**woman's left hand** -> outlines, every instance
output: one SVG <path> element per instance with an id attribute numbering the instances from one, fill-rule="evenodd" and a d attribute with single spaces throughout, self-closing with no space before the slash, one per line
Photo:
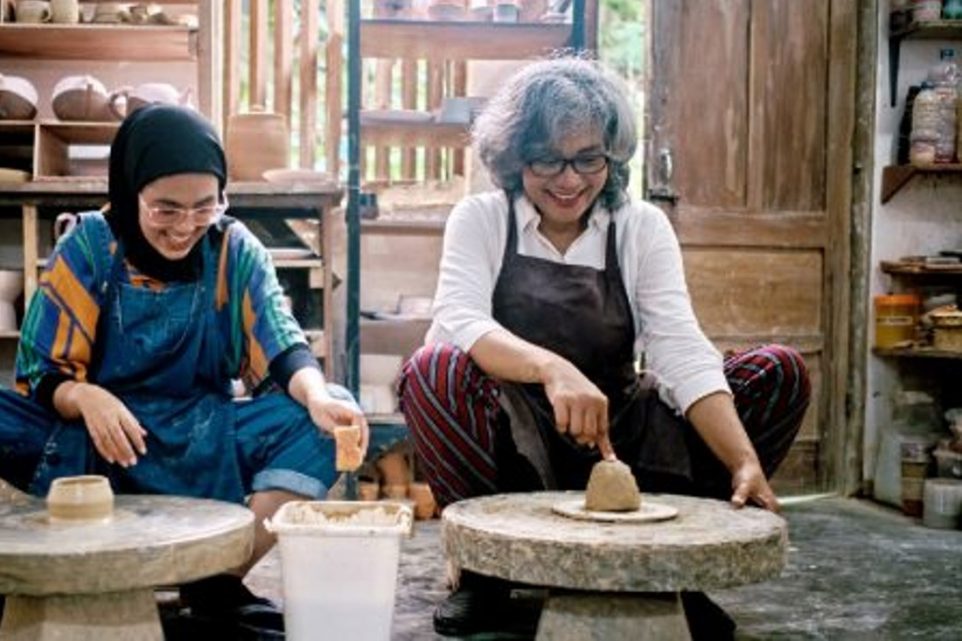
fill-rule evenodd
<path id="1" fill-rule="evenodd" d="M 755 460 L 743 463 L 732 473 L 732 482 L 733 494 L 730 501 L 737 508 L 741 508 L 749 501 L 755 503 L 764 508 L 773 512 L 778 512 L 780 508 L 778 500 L 767 481 L 759 463 Z"/>
<path id="2" fill-rule="evenodd" d="M 365 456 L 369 442 L 369 427 L 365 417 L 354 405 L 349 402 L 341 400 L 325 395 L 317 395 L 309 398 L 307 404 L 308 411 L 314 423 L 320 428 L 332 436 L 336 426 L 359 425 L 361 429 L 361 436 L 360 449 Z"/>

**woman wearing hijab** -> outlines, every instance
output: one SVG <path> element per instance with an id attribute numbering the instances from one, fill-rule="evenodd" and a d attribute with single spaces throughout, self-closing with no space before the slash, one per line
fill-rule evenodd
<path id="1" fill-rule="evenodd" d="M 419 459 L 440 505 L 496 492 L 547 489 L 584 490 L 594 463 L 615 456 L 630 466 L 642 490 L 708 496 L 731 501 L 737 508 L 750 501 L 775 511 L 779 504 L 767 480 L 787 453 L 808 405 L 810 389 L 804 362 L 795 350 L 774 344 L 724 359 L 703 334 L 691 308 L 677 239 L 664 213 L 646 202 L 631 202 L 626 194 L 628 163 L 636 148 L 636 121 L 621 84 L 590 60 L 567 58 L 530 64 L 502 87 L 476 122 L 473 133 L 476 150 L 500 190 L 468 197 L 454 208 L 447 223 L 428 343 L 405 366 L 399 394 Z M 464 571 L 458 590 L 438 607 L 434 620 L 436 632 L 453 636 L 483 632 L 506 621 L 525 627 L 532 622 L 520 611 L 512 621 L 509 583 Z M 694 638 L 724 639 L 733 626 L 701 595 L 685 595 Z M 647 374 L 637 375 L 636 355 L 644 352 Z"/>
<path id="2" fill-rule="evenodd" d="M 331 433 L 336 424 L 361 424 L 362 448 L 367 449 L 368 431 L 364 417 L 345 389 L 327 385 L 299 326 L 288 311 L 267 251 L 244 225 L 225 216 L 227 171 L 223 150 L 211 125 L 191 110 L 155 104 L 134 112 L 123 122 L 112 145 L 109 164 L 109 212 L 81 214 L 78 225 L 56 244 L 25 316 L 16 364 L 17 391 L 0 390 L 0 471 L 5 478 L 37 495 L 44 495 L 54 477 L 96 472 L 108 476 L 116 492 L 173 494 L 247 503 L 256 516 L 255 546 L 250 562 L 231 575 L 222 575 L 183 587 L 182 596 L 196 614 L 233 617 L 276 629 L 283 624 L 278 612 L 245 589 L 240 579 L 275 542 L 262 525 L 286 500 L 323 498 L 336 477 Z M 233 401 L 230 381 L 239 377 L 261 389 L 273 382 L 287 394 L 265 394 L 246 401 Z"/>

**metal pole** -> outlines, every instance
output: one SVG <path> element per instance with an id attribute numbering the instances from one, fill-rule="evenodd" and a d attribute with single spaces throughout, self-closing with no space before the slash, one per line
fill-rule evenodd
<path id="1" fill-rule="evenodd" d="M 348 113 L 348 189 L 347 226 L 347 268 L 346 281 L 347 291 L 345 363 L 346 374 L 345 385 L 357 398 L 359 391 L 359 346 L 360 254 L 360 126 L 361 76 L 360 17 L 360 0 L 348 0 Z"/>
<path id="2" fill-rule="evenodd" d="M 572 12 L 573 12 L 572 29 L 570 44 L 571 48 L 578 52 L 584 50 L 586 45 L 585 22 L 585 0 L 574 0 Z"/>

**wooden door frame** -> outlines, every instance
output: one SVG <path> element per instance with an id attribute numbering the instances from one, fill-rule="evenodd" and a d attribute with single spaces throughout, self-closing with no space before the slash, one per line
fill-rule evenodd
<path id="1" fill-rule="evenodd" d="M 841 473 L 836 484 L 838 491 L 845 495 L 864 494 L 866 490 L 863 475 L 863 458 L 867 380 L 868 338 L 870 317 L 871 227 L 873 204 L 874 146 L 876 91 L 878 55 L 878 0 L 857 0 L 857 39 L 856 84 L 853 106 L 858 116 L 854 124 L 852 161 L 850 234 L 849 353 L 846 376 L 845 397 L 845 440 L 843 452 L 850 454 L 846 459 L 838 461 L 837 466 Z"/>
<path id="2" fill-rule="evenodd" d="M 825 0 L 829 2 L 827 95 L 829 120 L 826 128 L 825 216 L 798 212 L 793 223 L 805 223 L 812 243 L 824 248 L 823 309 L 824 342 L 821 354 L 823 390 L 819 411 L 820 442 L 818 454 L 819 488 L 847 495 L 855 493 L 861 486 L 862 443 L 864 402 L 858 392 L 864 389 L 865 340 L 864 334 L 866 274 L 864 261 L 867 252 L 865 182 L 871 192 L 871 172 L 854 173 L 853 156 L 856 133 L 863 141 L 865 123 L 855 118 L 856 97 L 874 91 L 874 70 L 870 82 L 863 75 L 869 60 L 859 38 L 867 38 L 866 30 L 875 32 L 874 23 L 865 26 L 865 16 L 878 0 L 859 0 L 858 7 L 849 0 Z M 716 242 L 730 233 L 739 238 L 739 245 L 753 245 L 753 240 L 741 238 L 743 230 L 721 216 L 704 215 L 689 221 L 672 220 L 680 241 L 688 245 L 697 244 L 700 238 L 713 238 Z M 648 147 L 652 145 L 651 126 L 665 103 L 665 89 L 653 86 L 653 72 L 656 62 L 653 36 L 648 39 L 646 126 Z M 778 244 L 786 229 L 776 220 L 760 220 L 754 232 L 766 243 Z M 660 0 L 646 0 L 648 24 L 653 24 L 653 4 Z M 859 144 L 859 161 L 864 167 L 866 148 Z M 655 155 L 647 152 L 646 164 L 650 167 Z"/>

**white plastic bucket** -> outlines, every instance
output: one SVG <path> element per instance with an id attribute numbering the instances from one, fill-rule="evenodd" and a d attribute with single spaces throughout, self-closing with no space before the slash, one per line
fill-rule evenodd
<path id="1" fill-rule="evenodd" d="M 290 641 L 350 640 L 355 641 L 384 641 L 390 639 L 398 570 L 401 537 L 411 532 L 413 517 L 411 508 L 405 504 L 384 502 L 294 501 L 286 504 L 265 524 L 268 530 L 277 533 L 280 550 L 283 585 L 286 637 Z"/>

